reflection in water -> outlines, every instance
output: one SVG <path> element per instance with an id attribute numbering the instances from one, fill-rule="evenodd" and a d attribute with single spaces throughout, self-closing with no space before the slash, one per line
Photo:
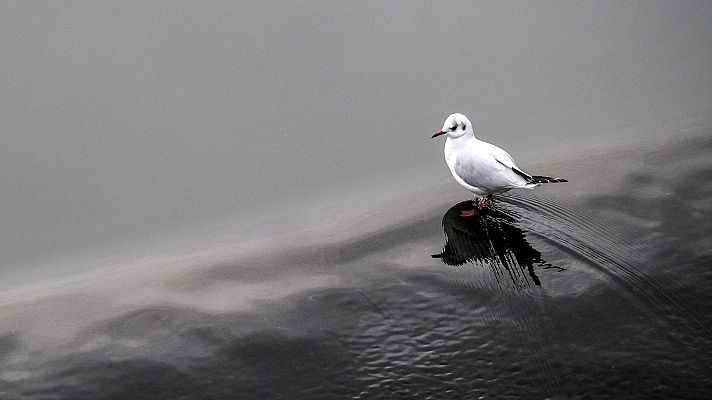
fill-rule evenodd
<path id="1" fill-rule="evenodd" d="M 453 206 L 445 214 L 442 221 L 446 240 L 442 253 L 431 256 L 435 258 L 439 258 L 446 264 L 456 266 L 462 265 L 468 262 L 477 262 L 490 266 L 498 279 L 504 275 L 502 271 L 506 271 L 514 284 L 524 284 L 529 286 L 529 280 L 539 287 L 541 283 L 534 270 L 534 264 L 547 268 L 552 267 L 541 259 L 541 253 L 532 247 L 525 237 L 524 231 L 516 225 L 517 216 L 514 212 L 494 204 L 489 207 L 479 210 L 475 216 L 469 217 L 461 216 L 462 211 L 472 208 L 472 201 L 464 201 Z M 529 277 L 524 274 L 525 269 Z"/>
<path id="2" fill-rule="evenodd" d="M 709 398 L 711 393 L 712 337 L 708 310 L 712 309 L 709 228 L 712 218 L 712 138 L 641 155 L 639 164 L 608 163 L 624 172 L 620 187 L 579 198 L 529 196 L 527 192 L 501 196 L 498 202 L 475 217 L 459 217 L 468 202 L 455 205 L 442 218 L 447 241 L 439 258 L 449 265 L 478 264 L 476 268 L 444 268 L 421 254 L 441 241 L 434 212 L 417 219 L 403 217 L 387 228 L 306 247 L 274 239 L 274 249 L 221 264 L 216 263 L 171 271 L 170 278 L 152 279 L 159 275 L 108 276 L 116 291 L 105 290 L 103 284 L 64 287 L 51 296 L 0 306 L 0 399 L 169 399 L 404 398 L 461 399 L 478 398 L 576 399 L 585 398 Z M 566 274 L 548 274 L 542 257 L 567 268 Z"/>

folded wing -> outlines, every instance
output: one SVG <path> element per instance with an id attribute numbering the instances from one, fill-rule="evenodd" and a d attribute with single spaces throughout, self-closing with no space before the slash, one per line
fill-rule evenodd
<path id="1" fill-rule="evenodd" d="M 495 191 L 514 188 L 524 187 L 529 184 L 531 177 L 518 169 L 510 155 L 503 150 L 497 147 L 484 142 L 480 142 L 477 147 L 469 151 L 464 151 L 459 153 L 455 164 L 455 172 L 469 185 L 489 191 Z"/>

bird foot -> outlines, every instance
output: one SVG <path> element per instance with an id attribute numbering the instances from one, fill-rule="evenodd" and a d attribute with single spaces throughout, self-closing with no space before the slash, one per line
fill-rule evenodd
<path id="1" fill-rule="evenodd" d="M 476 215 L 477 211 L 476 209 L 469 209 L 467 210 L 462 210 L 460 214 L 460 217 L 471 217 L 475 215 Z"/>
<path id="2" fill-rule="evenodd" d="M 492 202 L 491 195 L 486 198 L 476 197 L 472 202 L 472 209 L 461 210 L 460 217 L 471 217 L 477 215 L 478 211 L 483 209 L 489 206 Z"/>

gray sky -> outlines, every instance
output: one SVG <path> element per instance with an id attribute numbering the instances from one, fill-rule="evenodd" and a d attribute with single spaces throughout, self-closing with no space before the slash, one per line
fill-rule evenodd
<path id="1" fill-rule="evenodd" d="M 129 240 L 226 215 L 259 213 L 281 203 L 295 204 L 295 209 L 327 192 L 339 191 L 354 197 L 371 182 L 429 171 L 450 180 L 442 158 L 442 143 L 428 139 L 449 113 L 467 113 L 480 137 L 508 149 L 522 167 L 536 162 L 543 149 L 560 148 L 562 152 L 595 142 L 615 144 L 642 138 L 656 139 L 656 126 L 712 110 L 712 2 L 464 2 L 460 3 L 362 2 L 57 2 L 4 1 L 0 3 L 0 175 L 0 258 L 6 272 L 21 264 Z"/>

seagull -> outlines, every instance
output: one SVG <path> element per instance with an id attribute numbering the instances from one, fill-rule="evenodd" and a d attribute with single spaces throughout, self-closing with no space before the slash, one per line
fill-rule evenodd
<path id="1" fill-rule="evenodd" d="M 472 216 L 480 209 L 487 206 L 492 199 L 492 195 L 520 188 L 532 189 L 542 183 L 550 183 L 567 182 L 566 179 L 534 175 L 530 175 L 522 171 L 507 152 L 496 146 L 480 140 L 475 137 L 472 125 L 465 115 L 458 113 L 453 113 L 446 119 L 441 130 L 435 133 L 432 138 L 447 134 L 444 150 L 445 159 L 454 178 L 457 182 L 475 195 L 473 203 L 474 209 L 463 211 L 462 216 Z"/>

